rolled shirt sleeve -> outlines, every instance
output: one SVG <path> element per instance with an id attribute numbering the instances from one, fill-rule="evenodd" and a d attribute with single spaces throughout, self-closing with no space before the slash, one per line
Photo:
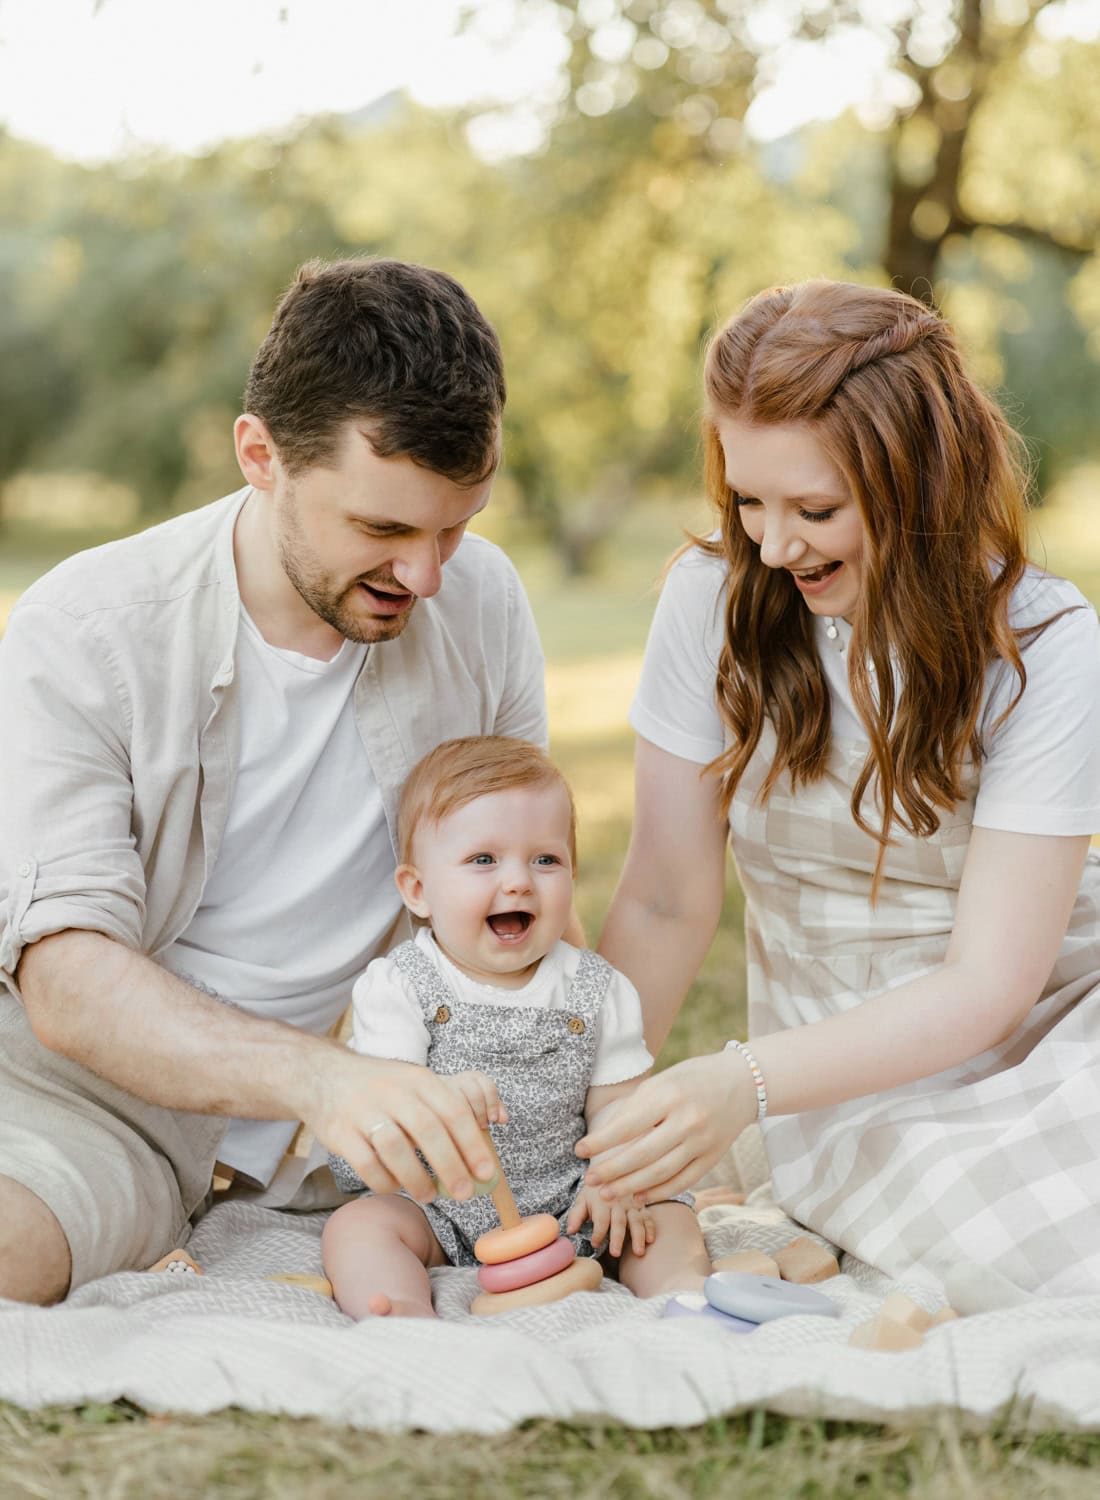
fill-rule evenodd
<path id="1" fill-rule="evenodd" d="M 71 928 L 98 931 L 129 946 L 140 947 L 145 910 L 145 877 L 132 830 L 133 795 L 129 754 L 131 718 L 123 677 L 107 643 L 90 619 L 73 617 L 55 606 L 26 601 L 15 607 L 0 647 L 0 978 L 15 990 L 14 974 L 24 948 L 44 936 Z"/>

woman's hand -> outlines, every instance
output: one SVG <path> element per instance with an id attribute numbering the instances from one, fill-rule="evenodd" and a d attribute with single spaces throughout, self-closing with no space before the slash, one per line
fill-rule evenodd
<path id="1" fill-rule="evenodd" d="M 754 1083 L 744 1060 L 734 1051 L 688 1059 L 643 1082 L 629 1098 L 619 1101 L 576 1146 L 577 1155 L 593 1158 L 585 1181 L 608 1199 L 628 1197 L 651 1203 L 674 1195 L 696 1183 L 721 1157 L 744 1128 L 756 1118 L 757 1104 Z"/>

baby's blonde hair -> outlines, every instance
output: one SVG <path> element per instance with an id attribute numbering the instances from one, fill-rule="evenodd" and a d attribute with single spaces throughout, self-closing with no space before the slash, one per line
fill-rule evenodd
<path id="1" fill-rule="evenodd" d="M 576 864 L 576 815 L 574 799 L 566 779 L 541 748 L 533 743 L 501 736 L 472 736 L 443 742 L 416 763 L 405 782 L 399 800 L 397 817 L 400 864 L 411 863 L 415 834 L 424 823 L 437 824 L 452 813 L 480 797 L 525 786 L 556 783 L 565 791 L 570 811 L 569 846 L 575 872 Z"/>

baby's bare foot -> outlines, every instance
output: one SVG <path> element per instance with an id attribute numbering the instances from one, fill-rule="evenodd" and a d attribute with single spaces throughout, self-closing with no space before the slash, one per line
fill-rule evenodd
<path id="1" fill-rule="evenodd" d="M 392 1299 L 384 1294 L 373 1294 L 368 1300 L 367 1308 L 370 1316 L 436 1317 L 436 1313 L 430 1303 L 399 1299 Z"/>

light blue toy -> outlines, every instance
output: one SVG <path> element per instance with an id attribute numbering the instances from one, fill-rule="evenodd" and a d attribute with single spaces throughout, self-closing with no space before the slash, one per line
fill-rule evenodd
<path id="1" fill-rule="evenodd" d="M 721 1313 L 755 1325 L 787 1316 L 810 1315 L 834 1317 L 839 1316 L 839 1308 L 828 1297 L 806 1286 L 750 1273 L 726 1271 L 712 1273 L 704 1282 L 705 1301 Z"/>

